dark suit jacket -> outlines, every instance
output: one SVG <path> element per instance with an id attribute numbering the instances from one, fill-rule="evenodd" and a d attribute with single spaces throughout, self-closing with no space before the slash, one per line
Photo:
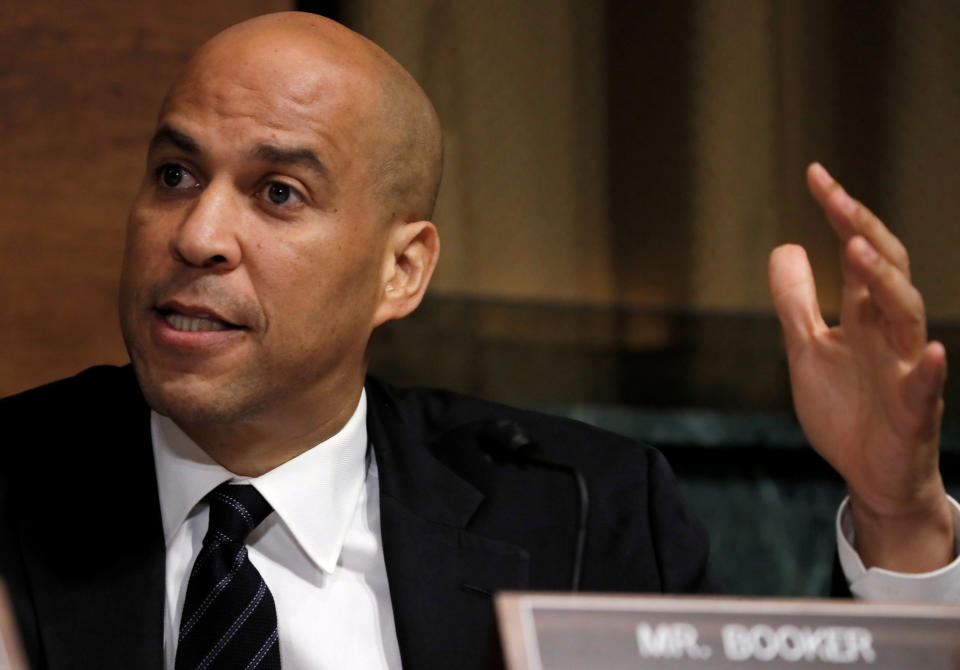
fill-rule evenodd
<path id="1" fill-rule="evenodd" d="M 483 668 L 496 639 L 490 594 L 500 589 L 567 589 L 571 569 L 577 499 L 571 477 L 557 471 L 492 462 L 478 447 L 478 430 L 487 418 L 517 420 L 550 457 L 577 465 L 589 482 L 591 504 L 583 578 L 584 591 L 684 592 L 710 590 L 716 586 L 708 572 L 706 535 L 680 500 L 675 482 L 662 457 L 653 449 L 582 424 L 439 391 L 398 390 L 370 378 L 367 385 L 369 431 L 379 469 L 383 545 L 402 659 L 406 668 Z M 2 538 L 3 567 L 34 668 L 161 668 L 164 595 L 164 545 L 146 406 L 130 368 L 98 367 L 71 378 L 0 401 L 1 431 L 6 437 Z"/>

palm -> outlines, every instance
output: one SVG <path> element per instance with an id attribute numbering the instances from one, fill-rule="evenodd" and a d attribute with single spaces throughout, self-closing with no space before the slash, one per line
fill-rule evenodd
<path id="1" fill-rule="evenodd" d="M 876 492 L 874 504 L 883 504 L 882 498 L 904 499 L 910 496 L 917 477 L 929 477 L 937 470 L 938 415 L 936 402 L 928 406 L 908 402 L 911 377 L 917 361 L 905 360 L 885 342 L 887 338 L 860 323 L 855 312 L 841 314 L 841 325 L 818 332 L 806 344 L 789 353 L 792 389 L 798 417 L 811 444 L 845 479 L 852 490 L 865 495 Z M 914 475 L 903 477 L 914 470 L 920 470 Z"/>

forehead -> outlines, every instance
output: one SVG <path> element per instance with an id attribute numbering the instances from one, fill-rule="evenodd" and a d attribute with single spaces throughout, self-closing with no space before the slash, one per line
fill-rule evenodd
<path id="1" fill-rule="evenodd" d="M 245 148 L 257 143 L 277 143 L 309 146 L 322 153 L 329 162 L 354 161 L 369 148 L 378 98 L 374 81 L 354 65 L 294 44 L 286 44 L 257 45 L 242 52 L 221 48 L 198 54 L 168 94 L 160 113 L 160 125 L 172 125 L 200 139 L 223 140 Z"/>

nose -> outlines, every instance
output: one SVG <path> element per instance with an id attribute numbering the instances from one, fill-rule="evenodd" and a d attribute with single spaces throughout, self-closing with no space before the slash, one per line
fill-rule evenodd
<path id="1" fill-rule="evenodd" d="M 211 268 L 223 271 L 235 268 L 241 261 L 241 248 L 238 236 L 241 212 L 235 195 L 229 186 L 210 183 L 192 203 L 171 240 L 171 253 L 179 261 L 195 268 Z"/>

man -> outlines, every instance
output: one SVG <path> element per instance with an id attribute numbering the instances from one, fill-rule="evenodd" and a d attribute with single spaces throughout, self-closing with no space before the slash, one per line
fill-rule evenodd
<path id="1" fill-rule="evenodd" d="M 489 420 L 507 418 L 521 425 L 550 457 L 578 465 L 594 494 L 583 574 L 585 590 L 711 591 L 704 534 L 684 507 L 662 458 L 652 450 L 586 426 L 440 392 L 400 391 L 365 377 L 367 342 L 378 324 L 408 315 L 420 303 L 438 258 L 438 237 L 430 218 L 440 174 L 441 134 L 433 108 L 413 79 L 379 47 L 333 22 L 309 14 L 285 13 L 255 18 L 220 33 L 198 51 L 166 96 L 148 153 L 146 174 L 130 215 L 120 298 L 121 324 L 134 369 L 99 368 L 4 401 L 1 411 L 10 442 L 3 534 L 6 573 L 34 667 L 400 667 L 483 667 L 493 633 L 489 593 L 502 588 L 564 588 L 569 578 L 576 501 L 565 475 L 490 462 L 479 449 Z M 911 597 L 924 589 L 956 595 L 955 518 L 936 463 L 946 358 L 942 345 L 927 342 L 921 297 L 910 284 L 906 252 L 882 224 L 815 165 L 807 172 L 811 190 L 845 245 L 842 324 L 830 330 L 820 317 L 809 265 L 799 247 L 779 247 L 771 257 L 770 287 L 785 330 L 797 410 L 811 443 L 845 476 L 851 491 L 846 513 L 859 558 L 840 543 L 853 591 Z M 258 595 L 197 653 L 193 639 L 241 573 Z M 212 554 L 237 544 L 215 590 L 193 595 Z M 219 529 L 227 504 L 249 522 L 240 541 Z M 218 486 L 228 481 L 253 483 L 251 505 Z M 249 661 L 224 660 L 249 641 Z M 253 628 L 244 627 L 253 610 L 264 619 Z M 921 579 L 882 573 L 929 573 Z"/>

